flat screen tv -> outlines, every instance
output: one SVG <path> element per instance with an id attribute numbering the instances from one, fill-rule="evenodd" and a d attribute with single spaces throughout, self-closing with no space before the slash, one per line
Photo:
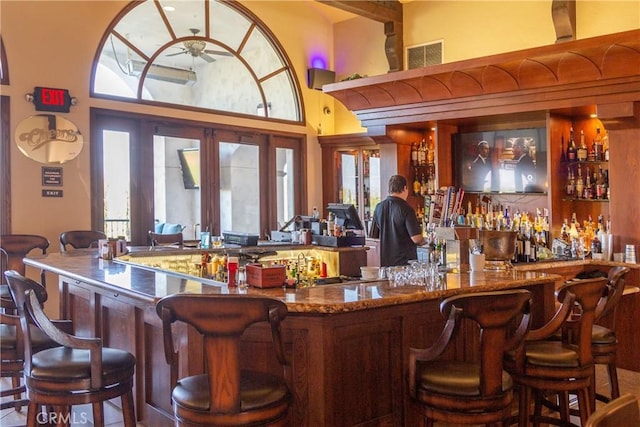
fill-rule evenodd
<path id="1" fill-rule="evenodd" d="M 184 148 L 177 150 L 182 172 L 182 175 L 185 189 L 200 189 L 200 156 L 198 148 Z"/>
<path id="2" fill-rule="evenodd" d="M 469 193 L 499 193 L 508 194 L 539 193 L 543 194 L 548 192 L 546 128 L 519 129 L 462 133 L 452 135 L 452 144 L 454 164 L 454 182 L 456 186 Z"/>
<path id="3" fill-rule="evenodd" d="M 327 210 L 335 215 L 335 222 L 345 230 L 363 230 L 364 228 L 358 213 L 354 205 L 352 204 L 328 203 Z"/>

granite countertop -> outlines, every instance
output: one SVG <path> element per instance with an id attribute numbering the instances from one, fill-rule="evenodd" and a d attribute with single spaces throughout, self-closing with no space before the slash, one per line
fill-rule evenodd
<path id="1" fill-rule="evenodd" d="M 535 284 L 551 283 L 561 278 L 558 275 L 515 269 L 503 272 L 447 273 L 439 289 L 429 290 L 424 286 L 409 286 L 393 287 L 389 281 L 383 280 L 352 282 L 295 289 L 283 288 L 260 289 L 251 287 L 246 293 L 250 295 L 262 295 L 280 299 L 286 303 L 290 312 L 329 314 L 438 299 L 460 293 L 499 290 Z M 153 303 L 164 296 L 181 292 L 230 294 L 239 292 L 237 288 L 229 288 L 223 283 L 205 279 L 126 264 L 115 261 L 102 260 L 97 257 L 97 250 L 77 250 L 64 253 L 54 253 L 24 259 L 26 265 L 47 271 L 138 299 Z"/>

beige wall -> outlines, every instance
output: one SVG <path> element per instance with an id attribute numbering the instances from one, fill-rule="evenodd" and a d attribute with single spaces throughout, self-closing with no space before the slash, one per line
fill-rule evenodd
<path id="1" fill-rule="evenodd" d="M 408 0 L 403 4 L 404 18 L 404 46 L 408 47 L 442 40 L 444 44 L 444 62 L 448 63 L 473 58 L 553 44 L 556 38 L 551 15 L 551 0 L 522 1 L 442 0 Z M 640 28 L 640 0 L 576 0 L 576 36 L 580 39 Z M 361 51 L 367 49 L 363 41 L 368 40 L 362 34 L 360 27 L 350 25 L 350 20 L 336 25 L 334 45 L 337 57 L 342 49 Z M 335 126 L 339 133 L 356 133 L 365 131 L 353 114 L 338 104 L 335 116 L 341 122 Z M 343 71 L 343 76 L 357 72 L 362 75 L 373 75 L 384 74 L 388 68 L 381 70 L 379 64 L 355 63 Z M 371 38 L 378 44 L 378 38 Z M 369 46 L 369 51 L 375 47 Z"/>

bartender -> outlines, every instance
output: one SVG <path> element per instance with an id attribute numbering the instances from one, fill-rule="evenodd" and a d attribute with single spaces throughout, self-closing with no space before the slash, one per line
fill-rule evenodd
<path id="1" fill-rule="evenodd" d="M 406 265 L 411 260 L 417 260 L 417 247 L 426 244 L 426 239 L 422 236 L 422 231 L 414 210 L 406 201 L 409 194 L 406 177 L 399 175 L 392 175 L 388 182 L 388 196 L 376 206 L 373 216 L 374 227 L 379 227 L 380 249 L 380 266 L 387 266 Z"/>

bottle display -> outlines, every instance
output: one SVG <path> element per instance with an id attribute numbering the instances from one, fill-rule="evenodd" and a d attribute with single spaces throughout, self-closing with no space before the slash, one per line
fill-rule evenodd
<path id="1" fill-rule="evenodd" d="M 577 149 L 574 137 L 574 131 L 572 127 L 570 130 L 570 135 L 567 149 L 567 153 L 566 155 L 567 161 L 572 162 L 577 161 Z"/>
<path id="2" fill-rule="evenodd" d="M 596 136 L 594 139 L 593 143 L 594 157 L 594 161 L 603 161 L 604 159 L 604 152 L 603 141 L 602 136 L 600 131 L 600 127 L 596 127 Z"/>
<path id="3" fill-rule="evenodd" d="M 412 143 L 411 146 L 411 163 L 413 167 L 417 167 L 418 165 L 418 150 L 417 145 L 416 143 Z"/>
<path id="4" fill-rule="evenodd" d="M 584 132 L 582 129 L 580 132 L 580 144 L 578 148 L 577 149 L 577 160 L 581 162 L 587 161 L 588 151 L 588 149 L 586 145 Z"/>

